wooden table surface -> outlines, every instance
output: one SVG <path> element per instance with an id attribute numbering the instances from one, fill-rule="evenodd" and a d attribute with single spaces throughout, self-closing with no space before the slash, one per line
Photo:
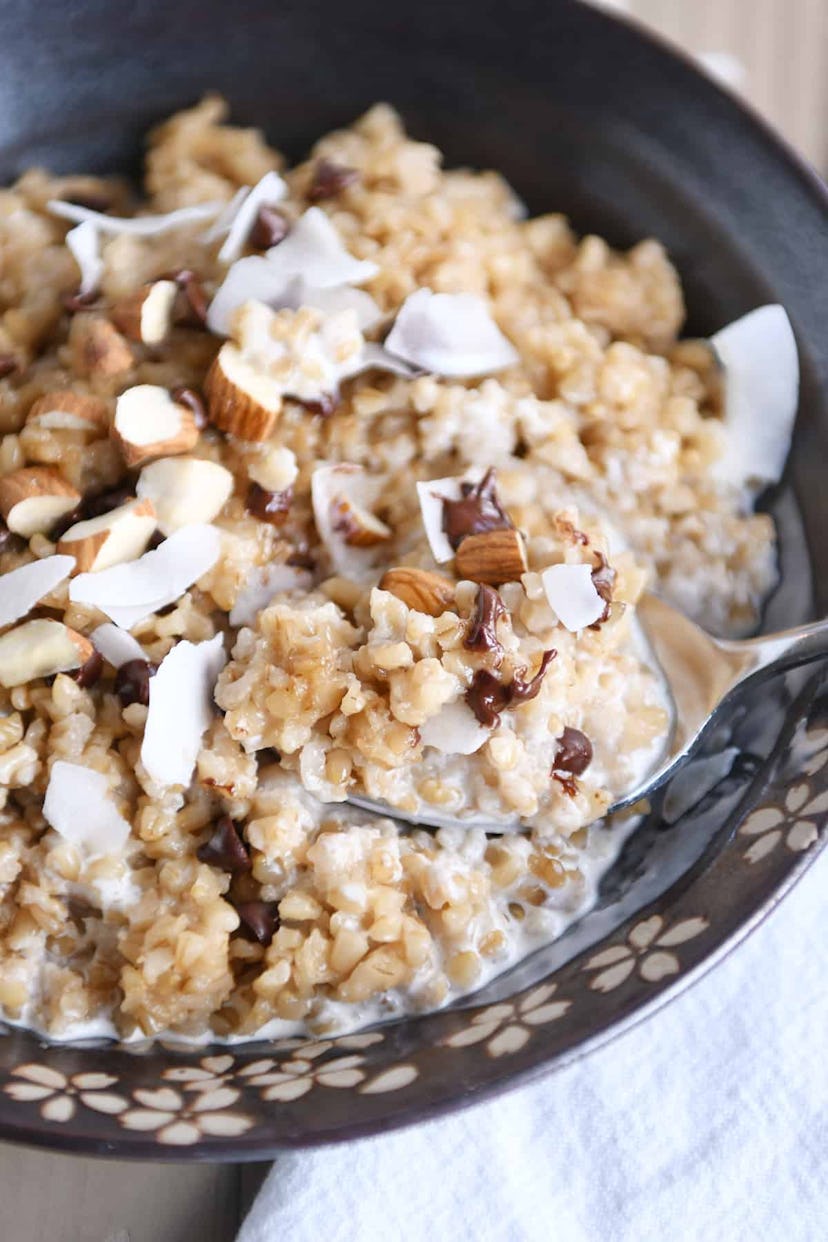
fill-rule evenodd
<path id="1" fill-rule="evenodd" d="M 230 1242 L 269 1165 L 230 1166 L 138 1164 L 78 1158 L 0 1144 L 0 1242 Z M 740 88 L 821 169 L 828 164 L 828 0 L 606 0 L 606 7 L 629 11 L 697 55 L 717 53 L 716 62 L 727 72 L 734 70 L 733 57 L 742 65 Z"/>

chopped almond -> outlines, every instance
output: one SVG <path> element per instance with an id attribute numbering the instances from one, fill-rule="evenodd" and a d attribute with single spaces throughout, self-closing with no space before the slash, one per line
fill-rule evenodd
<path id="1" fill-rule="evenodd" d="M 100 571 L 121 563 L 134 560 L 143 554 L 157 526 L 156 514 L 151 501 L 145 498 L 132 500 L 98 517 L 77 523 L 66 531 L 57 545 L 57 552 L 73 556 L 76 562 L 75 573 Z"/>
<path id="2" fill-rule="evenodd" d="M 127 342 L 110 321 L 99 316 L 83 314 L 74 317 L 70 331 L 70 342 L 73 354 L 73 368 L 77 374 L 93 379 L 109 379 L 130 370 L 134 362 L 132 352 Z"/>
<path id="3" fill-rule="evenodd" d="M 282 393 L 280 387 L 271 377 L 259 371 L 245 360 L 241 352 L 235 345 L 228 343 L 221 348 L 210 369 L 205 382 L 205 389 L 211 421 L 221 430 L 245 440 L 264 441 L 270 437 L 282 406 Z"/>
<path id="4" fill-rule="evenodd" d="M 527 569 L 525 546 L 521 535 L 515 529 L 504 529 L 466 536 L 457 549 L 455 563 L 457 573 L 460 578 L 496 586 L 507 582 L 518 581 Z"/>
<path id="5" fill-rule="evenodd" d="M 25 684 L 40 677 L 45 677 L 79 668 L 93 655 L 94 649 L 90 641 L 60 621 L 39 619 L 21 624 L 0 637 L 0 685 L 9 688 Z"/>
<path id="6" fill-rule="evenodd" d="M 233 489 L 233 475 L 229 470 L 217 463 L 204 459 L 180 456 L 158 460 L 144 467 L 137 483 L 137 495 L 150 501 L 157 515 L 158 526 L 164 535 L 169 535 L 184 526 L 195 523 L 209 523 L 216 517 L 228 499 Z"/>
<path id="7" fill-rule="evenodd" d="M 58 472 L 48 467 L 29 467 L 15 471 L 0 478 L 0 513 L 11 531 L 27 538 L 37 533 L 47 532 L 59 519 L 77 506 L 81 500 L 81 494 L 64 480 Z"/>
<path id="8" fill-rule="evenodd" d="M 371 547 L 391 539 L 394 531 L 367 509 L 355 503 L 350 497 L 338 496 L 332 502 L 331 522 L 333 530 L 340 534 L 346 546 L 361 548 Z"/>
<path id="9" fill-rule="evenodd" d="M 167 337 L 171 329 L 178 286 L 174 280 L 160 279 L 145 285 L 114 306 L 111 311 L 112 321 L 121 332 L 130 339 L 151 346 L 160 345 Z"/>
<path id="10" fill-rule="evenodd" d="M 436 617 L 455 606 L 455 583 L 442 575 L 416 568 L 401 566 L 386 571 L 379 583 L 380 588 L 391 593 L 408 605 L 411 609 Z"/>
<path id="11" fill-rule="evenodd" d="M 133 467 L 158 457 L 185 453 L 194 447 L 198 440 L 199 433 L 194 413 L 189 406 L 175 401 L 167 389 L 156 385 L 141 384 L 128 389 L 117 399 L 113 430 L 127 465 Z"/>
<path id="12" fill-rule="evenodd" d="M 70 389 L 60 389 L 46 393 L 32 404 L 26 418 L 26 425 L 37 425 L 44 428 L 56 430 L 74 430 L 92 433 L 99 432 L 107 426 L 109 419 L 109 411 L 106 402 L 94 396 L 77 393 Z"/>

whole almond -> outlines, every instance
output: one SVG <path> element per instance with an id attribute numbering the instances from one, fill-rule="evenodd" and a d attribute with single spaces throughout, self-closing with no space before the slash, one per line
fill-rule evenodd
<path id="1" fill-rule="evenodd" d="M 453 608 L 455 603 L 455 584 L 444 576 L 422 569 L 400 566 L 386 571 L 379 584 L 380 588 L 391 593 L 408 605 L 411 609 L 436 617 Z"/>
<path id="2" fill-rule="evenodd" d="M 519 532 L 513 529 L 502 529 L 468 536 L 462 540 L 456 552 L 455 566 L 459 578 L 495 586 L 518 580 L 527 569 L 526 553 L 523 539 Z"/>

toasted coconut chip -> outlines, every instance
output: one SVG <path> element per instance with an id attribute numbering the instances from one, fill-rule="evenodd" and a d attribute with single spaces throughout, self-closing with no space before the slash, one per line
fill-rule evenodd
<path id="1" fill-rule="evenodd" d="M 130 836 L 130 825 L 120 814 L 112 800 L 109 782 L 102 773 L 82 765 L 57 760 L 52 764 L 43 807 L 44 817 L 56 832 L 67 841 L 91 856 L 109 855 L 122 852 Z"/>
<path id="2" fill-rule="evenodd" d="M 480 724 L 464 700 L 461 698 L 443 706 L 437 714 L 427 719 L 423 725 L 419 726 L 420 737 L 424 746 L 432 747 L 445 754 L 469 755 L 476 752 L 489 738 L 491 730 Z"/>
<path id="3" fill-rule="evenodd" d="M 312 286 L 302 278 L 296 278 L 286 286 L 280 305 L 292 309 L 306 306 L 328 315 L 351 309 L 356 313 L 358 325 L 363 332 L 369 330 L 382 320 L 384 314 L 372 296 L 363 290 L 344 285 L 325 288 Z"/>
<path id="4" fill-rule="evenodd" d="M 70 583 L 70 600 L 99 609 L 121 628 L 129 629 L 159 609 L 178 600 L 183 593 L 214 566 L 221 552 L 221 537 L 217 528 L 202 524 L 188 526 L 172 535 L 155 550 L 145 553 L 140 559 L 95 573 L 81 574 Z"/>
<path id="5" fill-rule="evenodd" d="M 790 321 L 783 307 L 773 304 L 758 308 L 724 328 L 711 338 L 711 344 L 724 370 L 724 424 L 727 435 L 724 455 L 713 465 L 714 478 L 754 493 L 780 479 L 788 453 L 798 404 L 799 370 L 797 347 Z"/>
<path id="6" fill-rule="evenodd" d="M 66 235 L 65 242 L 78 266 L 81 278 L 78 293 L 83 296 L 97 292 L 104 270 L 104 263 L 100 253 L 100 240 L 98 230 L 94 223 L 88 220 L 70 230 Z"/>
<path id="7" fill-rule="evenodd" d="M 455 552 L 443 529 L 444 500 L 459 501 L 462 497 L 462 483 L 478 483 L 483 472 L 479 470 L 473 470 L 462 476 L 451 477 L 416 483 L 424 529 L 435 561 L 439 564 L 446 563 L 454 558 Z"/>
<path id="8" fill-rule="evenodd" d="M 566 564 L 556 564 L 544 570 L 541 576 L 547 600 L 563 626 L 571 632 L 576 632 L 594 623 L 603 615 L 606 604 L 596 589 L 592 577 L 592 566 L 585 564 L 572 565 Z"/>
<path id="9" fill-rule="evenodd" d="M 187 525 L 211 522 L 220 512 L 233 490 L 234 480 L 232 472 L 217 463 L 204 459 L 180 456 L 161 459 L 143 468 L 136 487 L 137 496 L 152 501 L 157 517 L 158 527 L 165 536 Z"/>
<path id="10" fill-rule="evenodd" d="M 244 585 L 238 595 L 229 616 L 230 624 L 237 627 L 254 625 L 259 613 L 267 607 L 277 595 L 294 590 L 306 590 L 311 586 L 312 576 L 308 571 L 284 564 L 262 566 L 249 574 Z"/>
<path id="11" fill-rule="evenodd" d="M 155 676 L 151 679 L 149 693 L 150 698 L 140 759 L 150 778 L 164 787 L 189 785 L 201 744 L 201 740 L 213 717 L 213 693 L 216 681 L 226 661 L 222 634 L 217 634 L 213 639 L 197 644 L 186 641 L 179 642 L 162 661 Z"/>
<path id="12" fill-rule="evenodd" d="M 374 517 L 371 511 L 381 492 L 381 481 L 368 475 L 362 466 L 350 464 L 317 466 L 311 477 L 311 498 L 317 532 L 328 553 L 333 569 L 344 576 L 359 578 L 370 572 L 377 559 L 377 549 L 392 533 Z M 368 538 L 361 539 L 360 534 L 364 528 Z M 373 522 L 383 530 L 371 530 Z"/>
<path id="13" fill-rule="evenodd" d="M 39 600 L 46 596 L 70 575 L 75 563 L 73 556 L 54 555 L 20 567 L 0 576 L 0 627 L 6 626 L 26 615 Z"/>
<path id="14" fill-rule="evenodd" d="M 514 347 L 495 324 L 483 300 L 472 294 L 435 293 L 427 288 L 421 288 L 407 298 L 400 309 L 392 329 L 385 342 L 386 351 L 417 367 L 442 376 L 464 378 L 493 373 L 515 364 L 519 357 Z"/>
<path id="15" fill-rule="evenodd" d="M 260 207 L 264 205 L 272 205 L 282 200 L 287 193 L 287 185 L 278 173 L 272 171 L 265 174 L 259 182 L 242 196 L 234 196 L 234 213 L 228 223 L 227 236 L 218 254 L 219 261 L 228 264 L 234 262 L 239 256 L 254 224 Z"/>
<path id="16" fill-rule="evenodd" d="M 127 234 L 139 237 L 150 237 L 178 227 L 214 218 L 223 210 L 224 203 L 213 202 L 183 207 L 166 214 L 120 218 L 111 216 L 80 205 L 60 200 L 50 200 L 47 205 L 52 214 L 78 224 L 86 222 L 92 223 L 99 233 L 112 235 Z"/>
<path id="17" fill-rule="evenodd" d="M 146 653 L 138 641 L 127 631 L 112 623 L 103 623 L 90 634 L 90 640 L 95 648 L 112 667 L 119 668 L 124 664 L 134 660 L 147 660 Z"/>
<path id="18" fill-rule="evenodd" d="M 239 260 L 232 265 L 209 307 L 207 321 L 210 331 L 220 335 L 229 335 L 233 313 L 250 300 L 260 301 L 270 306 L 290 306 L 292 301 L 289 286 L 299 277 L 311 288 L 318 290 L 361 283 L 372 278 L 379 270 L 375 264 L 355 259 L 344 247 L 333 225 L 319 208 L 310 208 L 296 223 L 284 241 L 269 250 L 266 256 L 252 256 Z"/>

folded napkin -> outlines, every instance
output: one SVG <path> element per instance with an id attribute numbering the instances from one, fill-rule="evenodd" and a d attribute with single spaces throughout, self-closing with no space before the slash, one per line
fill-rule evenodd
<path id="1" fill-rule="evenodd" d="M 828 1237 L 828 938 L 824 935 L 828 850 L 768 920 L 722 964 L 651 1019 L 578 1062 L 530 1086 L 444 1119 L 375 1138 L 285 1155 L 276 1160 L 238 1236 L 237 1242 L 596 1242 L 817 1242 Z"/>

